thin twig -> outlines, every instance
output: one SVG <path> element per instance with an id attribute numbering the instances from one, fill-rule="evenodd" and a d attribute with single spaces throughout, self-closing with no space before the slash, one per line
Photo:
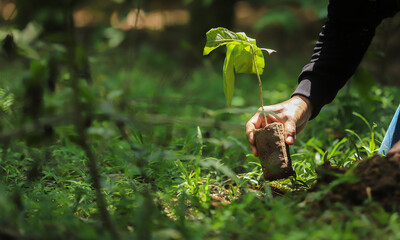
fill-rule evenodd
<path id="1" fill-rule="evenodd" d="M 135 20 L 134 29 L 137 29 L 137 26 L 141 10 L 141 1 L 139 0 L 137 3 L 137 12 Z"/>
<path id="2" fill-rule="evenodd" d="M 71 79 L 71 87 L 73 91 L 72 100 L 74 116 L 74 125 L 77 133 L 79 134 L 78 143 L 85 152 L 88 159 L 88 166 L 92 182 L 92 185 L 95 190 L 97 207 L 100 213 L 100 217 L 103 225 L 110 233 L 114 239 L 119 239 L 119 235 L 111 220 L 107 207 L 105 198 L 101 190 L 100 175 L 98 169 L 96 157 L 88 142 L 87 131 L 88 127 L 86 123 L 87 119 L 85 115 L 85 109 L 80 99 L 79 83 L 80 79 L 78 76 L 78 68 L 75 53 L 77 47 L 73 17 L 73 5 L 71 1 L 66 13 L 67 21 L 66 23 L 68 31 L 67 30 L 68 42 L 67 46 L 69 54 L 68 62 L 72 76 Z"/>
<path id="3" fill-rule="evenodd" d="M 14 14 L 15 12 L 16 14 L 17 8 L 18 7 L 14 7 L 13 11 L 11 13 L 6 20 L 7 21 L 9 21 Z"/>

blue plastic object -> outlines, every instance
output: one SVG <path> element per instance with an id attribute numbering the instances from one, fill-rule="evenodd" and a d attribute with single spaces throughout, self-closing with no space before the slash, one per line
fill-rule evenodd
<path id="1" fill-rule="evenodd" d="M 400 140 L 400 103 L 386 132 L 385 136 L 383 140 L 379 150 L 379 154 L 387 155 L 387 153 L 392 147 L 392 146 Z"/>

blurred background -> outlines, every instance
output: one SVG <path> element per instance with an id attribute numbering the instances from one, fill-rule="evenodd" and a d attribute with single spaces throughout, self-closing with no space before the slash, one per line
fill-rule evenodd
<path id="1" fill-rule="evenodd" d="M 245 124 L 260 106 L 257 75 L 243 74 L 236 76 L 232 107 L 226 108 L 221 72 L 226 50 L 221 47 L 208 56 L 202 56 L 207 31 L 216 27 L 224 27 L 256 39 L 259 47 L 274 49 L 278 52 L 265 57 L 266 67 L 262 76 L 264 104 L 269 105 L 288 100 L 296 86 L 298 74 L 309 61 L 319 33 L 326 19 L 328 0 L 17 0 L 0 0 L 0 223 L 12 232 L 10 239 L 21 239 L 29 233 L 28 239 L 74 239 L 116 239 L 102 235 L 104 225 L 112 235 L 126 234 L 126 239 L 132 239 L 129 234 L 137 234 L 137 239 L 149 239 L 153 231 L 158 230 L 156 239 L 199 239 L 227 234 L 226 239 L 238 238 L 249 239 L 247 233 L 262 234 L 265 228 L 281 237 L 287 235 L 289 225 L 294 232 L 318 230 L 324 236 L 330 235 L 316 223 L 337 222 L 343 229 L 341 218 L 319 221 L 309 217 L 299 218 L 297 213 L 287 214 L 297 205 L 278 200 L 279 208 L 268 207 L 269 197 L 254 204 L 253 189 L 259 194 L 264 185 L 260 163 L 250 152 L 244 129 Z M 298 137 L 290 150 L 297 177 L 276 185 L 280 188 L 309 188 L 316 180 L 316 168 L 327 161 L 336 166 L 349 167 L 356 161 L 376 153 L 388 125 L 400 101 L 400 15 L 383 22 L 377 30 L 375 38 L 358 70 L 341 91 L 333 103 L 326 106 Z M 358 221 L 363 217 L 357 217 L 357 225 L 364 231 L 349 231 L 356 233 L 379 228 L 360 225 Z M 115 223 L 117 231 L 112 225 L 107 212 Z M 253 231 L 242 230 L 244 226 L 250 227 Z M 232 208 L 219 208 L 232 203 Z M 330 233 L 341 232 L 332 227 Z M 265 196 L 272 196 L 268 187 Z M 261 214 L 257 218 L 248 212 Z M 305 234 L 297 236 L 320 236 Z"/>
<path id="2" fill-rule="evenodd" d="M 138 60 L 140 49 L 149 48 L 161 55 L 167 54 L 170 61 L 183 64 L 179 71 L 189 71 L 205 61 L 201 55 L 205 40 L 205 33 L 211 28 L 221 26 L 236 31 L 243 31 L 258 40 L 259 45 L 275 49 L 279 52 L 270 59 L 271 63 L 282 67 L 294 61 L 298 61 L 290 67 L 286 67 L 285 72 L 299 72 L 302 66 L 308 61 L 319 32 L 325 20 L 327 1 L 307 0 L 303 1 L 291 0 L 286 1 L 264 0 L 241 1 L 237 0 L 136 0 L 82 1 L 66 0 L 55 3 L 43 0 L 33 2 L 23 1 L 0 0 L 1 24 L 1 38 L 12 32 L 17 45 L 27 57 L 36 58 L 40 56 L 35 47 L 41 41 L 60 42 L 65 32 L 66 11 L 70 11 L 76 34 L 75 39 L 86 48 L 90 56 L 114 49 L 122 50 L 125 54 L 132 54 L 131 61 Z M 365 64 L 380 83 L 387 84 L 397 84 L 400 71 L 398 65 L 399 33 L 394 30 L 399 29 L 399 19 L 395 18 L 384 22 L 378 33 Z"/>
<path id="3" fill-rule="evenodd" d="M 225 108 L 221 79 L 224 50 L 220 49 L 206 58 L 202 56 L 206 32 L 213 27 L 224 27 L 237 32 L 243 31 L 249 36 L 257 39 L 258 46 L 275 49 L 278 53 L 266 57 L 266 70 L 263 76 L 265 104 L 273 104 L 287 99 L 297 84 L 297 77 L 302 68 L 309 60 L 319 32 L 326 18 L 327 1 L 315 0 L 251 0 L 247 1 L 231 0 L 114 0 L 105 1 L 85 0 L 66 0 L 54 2 L 49 0 L 25 1 L 0 0 L 0 36 L 2 40 L 1 65 L 1 88 L 14 91 L 24 75 L 32 71 L 31 61 L 45 61 L 53 78 L 48 84 L 53 90 L 61 87 L 70 77 L 62 65 L 66 55 L 75 58 L 79 75 L 95 83 L 97 94 L 106 98 L 129 99 L 137 112 L 143 111 L 154 114 L 176 114 L 180 116 L 215 117 L 215 110 Z M 354 106 L 347 98 L 356 98 L 368 102 L 368 110 L 363 111 L 363 106 L 356 106 L 359 112 L 367 114 L 390 103 L 373 103 L 390 90 L 382 91 L 382 87 L 398 86 L 400 74 L 400 33 L 400 17 L 384 21 L 377 31 L 377 35 L 358 71 L 338 97 L 337 105 L 330 105 L 334 110 L 335 119 L 350 117 Z M 219 117 L 230 119 L 225 113 L 234 111 L 235 107 L 248 110 L 247 115 L 233 114 L 241 124 L 254 112 L 258 105 L 256 76 L 240 75 L 236 82 L 236 90 L 233 101 L 233 110 L 227 110 Z M 379 117 L 370 114 L 374 121 L 382 121 Z M 321 117 L 321 121 L 332 118 L 327 112 L 327 117 Z"/>

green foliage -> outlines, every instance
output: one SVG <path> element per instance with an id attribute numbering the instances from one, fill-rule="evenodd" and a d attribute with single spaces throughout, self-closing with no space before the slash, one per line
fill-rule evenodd
<path id="1" fill-rule="evenodd" d="M 367 119 L 360 114 L 356 112 L 353 112 L 353 114 L 362 120 L 368 128 L 370 132 L 370 136 L 363 139 L 356 133 L 352 130 L 346 129 L 346 131 L 358 139 L 361 144 L 362 150 L 366 152 L 367 156 L 368 157 L 372 156 L 377 153 L 379 149 L 376 145 L 375 133 L 375 129 L 377 126 L 377 124 L 373 123 L 372 127 L 371 125 L 367 120 Z M 357 155 L 359 159 L 360 157 L 360 151 L 357 151 Z"/>
<path id="2" fill-rule="evenodd" d="M 319 20 L 323 19 L 327 17 L 327 11 L 328 1 L 312 0 L 295 1 L 289 0 L 281 1 L 273 0 L 268 2 L 271 7 L 257 22 L 254 26 L 254 30 L 258 32 L 272 25 L 273 26 L 275 25 L 282 26 L 285 31 L 292 34 L 296 30 L 301 29 L 303 26 L 302 20 L 303 22 L 305 20 L 300 16 L 305 15 L 314 20 Z"/>
<path id="3" fill-rule="evenodd" d="M 269 49 L 261 49 L 257 47 L 256 40 L 246 36 L 246 33 L 235 33 L 224 28 L 221 27 L 217 28 L 213 28 L 206 33 L 207 41 L 202 55 L 207 55 L 216 48 L 226 45 L 227 49 L 226 55 L 223 67 L 223 77 L 224 91 L 228 108 L 231 104 L 234 90 L 235 73 L 251 73 L 259 75 L 262 75 L 265 67 L 265 62 L 262 50 L 266 50 L 269 54 L 276 51 Z"/>
<path id="4" fill-rule="evenodd" d="M 366 70 L 367 69 L 359 68 L 355 73 L 350 81 L 355 87 L 360 97 L 369 104 L 373 102 L 372 96 L 369 94 L 365 94 L 371 91 L 372 89 L 376 84 L 371 73 Z"/>
<path id="5" fill-rule="evenodd" d="M 300 25 L 296 18 L 296 17 L 292 10 L 284 8 L 285 9 L 274 9 L 270 11 L 259 19 L 257 23 L 257 24 L 254 25 L 254 30 L 258 32 L 270 25 L 276 24 L 280 24 L 283 25 L 286 31 L 290 32 L 299 27 Z"/>
<path id="6" fill-rule="evenodd" d="M 14 100 L 14 95 L 3 89 L 0 89 L 0 109 L 5 112 L 10 113 L 12 104 L 13 104 Z"/>
<path id="7" fill-rule="evenodd" d="M 293 163 L 298 177 L 294 179 L 267 183 L 263 180 L 260 162 L 250 152 L 243 128 L 258 103 L 253 101 L 254 85 L 242 81 L 232 100 L 233 107 L 226 110 L 219 86 L 220 74 L 213 59 L 207 59 L 190 71 L 169 52 L 165 52 L 149 41 L 133 48 L 119 41 L 130 33 L 117 30 L 95 29 L 96 44 L 88 48 L 80 42 L 82 35 L 75 36 L 76 43 L 67 41 L 68 34 L 50 32 L 45 26 L 55 20 L 57 26 L 65 27 L 62 16 L 68 9 L 59 9 L 47 19 L 46 15 L 52 13 L 47 1 L 43 0 L 33 9 L 40 17 L 36 23 L 32 22 L 18 30 L 6 28 L 2 29 L 0 39 L 12 32 L 18 52 L 14 60 L 1 58 L 0 115 L 0 238 L 9 239 L 253 239 L 258 238 L 279 239 L 398 239 L 400 235 L 400 220 L 397 212 L 388 212 L 370 203 L 350 209 L 338 203 L 323 210 L 315 208 L 311 198 L 323 198 L 324 190 L 313 196 L 304 192 L 316 182 L 316 167 L 327 161 L 334 165 L 349 167 L 357 160 L 375 153 L 398 100 L 399 90 L 395 88 L 372 86 L 369 93 L 373 103 L 366 104 L 359 98 L 354 98 L 355 86 L 344 92 L 299 134 L 291 150 Z M 289 97 L 294 84 L 286 79 L 294 79 L 300 62 L 294 56 L 283 63 L 271 63 L 270 82 L 278 87 L 273 90 L 266 90 L 268 105 Z M 242 34 L 225 32 L 221 36 L 240 39 L 241 44 L 234 44 L 230 54 L 234 72 L 255 73 L 255 65 L 250 61 L 256 42 Z M 274 192 L 274 187 L 287 191 L 286 195 Z M 32 5 L 31 1 L 18 1 L 18 4 Z M 257 60 L 261 61 L 262 52 L 256 51 Z M 350 179 L 345 177 L 330 186 Z M 210 51 L 221 45 L 213 44 Z"/>
<path id="8" fill-rule="evenodd" d="M 250 152 L 241 127 L 253 113 L 246 97 L 253 90 L 244 88 L 236 94 L 245 98 L 248 109 L 221 109 L 224 103 L 208 99 L 218 99 L 221 93 L 217 84 L 219 77 L 217 71 L 205 64 L 191 74 L 192 81 L 182 81 L 182 85 L 160 81 L 168 68 L 175 69 L 174 65 L 151 72 L 146 69 L 156 61 L 152 57 L 157 51 L 147 45 L 139 51 L 143 55 L 134 68 L 125 68 L 122 64 L 108 65 L 105 57 L 98 55 L 96 64 L 91 64 L 94 81 L 92 85 L 82 82 L 80 92 L 84 90 L 81 100 L 95 106 L 97 116 L 107 114 L 125 122 L 126 139 L 111 119 L 96 119 L 87 130 L 92 148 L 97 158 L 102 181 L 102 189 L 112 221 L 123 239 L 201 239 L 208 238 L 229 239 L 233 238 L 246 239 L 268 236 L 272 239 L 293 238 L 309 238 L 322 239 L 328 235 L 337 239 L 374 238 L 380 235 L 395 239 L 399 234 L 400 221 L 397 213 L 388 213 L 378 207 L 364 206 L 351 210 L 339 205 L 320 211 L 311 207 L 310 199 L 293 193 L 283 197 L 274 196 L 269 184 L 288 190 L 311 187 L 316 179 L 315 169 L 326 160 L 338 166 L 350 166 L 356 160 L 354 142 L 362 158 L 369 153 L 363 146 L 370 146 L 371 130 L 375 132 L 385 124 L 375 127 L 369 119 L 377 112 L 355 114 L 352 120 L 364 126 L 363 131 L 351 130 L 359 136 L 350 135 L 343 138 L 333 138 L 324 132 L 327 127 L 334 128 L 336 122 L 324 120 L 331 114 L 338 116 L 335 108 L 326 108 L 320 117 L 325 124 L 311 122 L 305 132 L 299 135 L 293 148 L 292 157 L 297 175 L 297 182 L 285 181 L 264 184 L 260 163 Z M 28 231 L 33 238 L 81 239 L 94 238 L 115 239 L 101 227 L 95 193 L 87 167 L 87 156 L 84 150 L 73 141 L 77 133 L 69 123 L 54 126 L 57 141 L 38 146 L 26 144 L 23 136 L 0 150 L 0 170 L 2 178 L 0 204 L 0 224 L 9 231 L 25 236 Z M 67 100 L 72 91 L 68 84 L 71 79 L 61 73 L 57 82 L 62 83 L 52 98 L 50 92 L 44 91 L 44 106 L 50 105 L 59 110 L 66 110 L 70 108 Z M 153 109 L 168 116 L 169 120 L 184 116 L 187 121 L 164 124 L 153 118 L 142 118 Z M 381 92 L 372 91 L 373 96 L 383 102 L 389 101 L 382 111 L 392 110 L 391 103 Z M 16 98 L 11 106 L 13 114 L 20 114 L 17 107 L 24 99 Z M 212 119 L 214 125 L 201 127 L 200 117 Z M 229 129 L 219 127 L 237 122 L 241 123 Z M 39 160 L 36 177 L 32 177 L 34 165 Z M 160 63 L 170 64 L 165 56 L 160 56 Z M 311 130 L 324 133 L 323 137 L 316 134 L 311 138 Z M 35 63 L 34 72 L 40 71 L 42 64 Z M 210 87 L 210 91 L 203 94 L 202 87 Z M 12 122 L 13 128 L 20 128 L 19 123 Z M 159 91 L 159 84 L 163 84 L 163 91 Z M 120 108 L 122 102 L 126 105 L 125 109 Z M 362 104 L 358 98 L 354 104 Z M 32 181 L 26 180 L 30 173 Z M 375 134 L 375 140 L 381 138 Z"/>

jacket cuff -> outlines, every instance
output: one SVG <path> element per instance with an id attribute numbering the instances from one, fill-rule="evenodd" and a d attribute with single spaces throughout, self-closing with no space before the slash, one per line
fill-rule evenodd
<path id="1" fill-rule="evenodd" d="M 312 113 L 310 119 L 311 120 L 315 118 L 319 113 L 324 105 L 325 99 L 325 98 L 321 93 L 321 88 L 318 88 L 318 87 L 316 83 L 318 82 L 313 82 L 309 79 L 304 79 L 299 82 L 299 83 L 295 91 L 293 92 L 292 97 L 296 95 L 300 95 L 305 97 L 309 99 L 311 104 L 312 104 Z"/>

